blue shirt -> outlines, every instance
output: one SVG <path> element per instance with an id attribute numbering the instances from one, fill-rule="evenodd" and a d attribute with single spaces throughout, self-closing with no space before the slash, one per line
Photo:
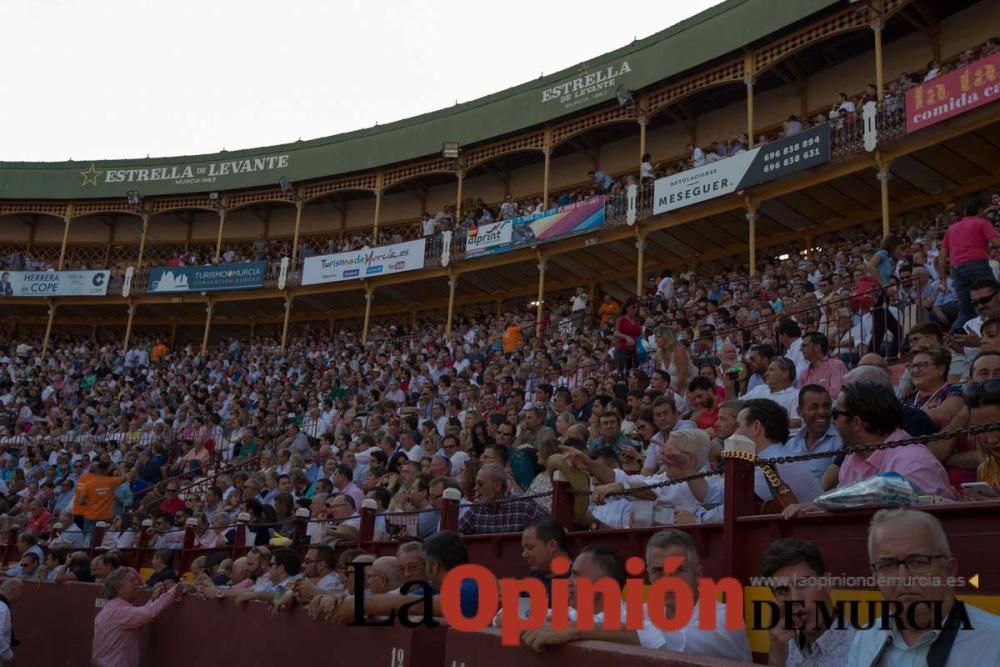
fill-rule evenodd
<path id="1" fill-rule="evenodd" d="M 843 448 L 842 440 L 835 426 L 831 424 L 824 435 L 816 442 L 812 450 L 807 450 L 806 441 L 805 427 L 801 428 L 797 434 L 790 437 L 786 443 L 786 448 L 790 454 L 796 455 L 825 452 L 838 450 Z M 829 465 L 834 463 L 835 456 L 831 456 L 804 461 L 818 481 Z"/>
<path id="2" fill-rule="evenodd" d="M 894 262 L 885 249 L 880 249 L 875 254 L 879 259 L 876 269 L 882 280 L 883 284 L 887 284 L 891 278 Z"/>

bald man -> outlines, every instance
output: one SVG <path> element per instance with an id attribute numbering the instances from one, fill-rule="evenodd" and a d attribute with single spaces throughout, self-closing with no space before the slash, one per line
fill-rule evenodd
<path id="1" fill-rule="evenodd" d="M 397 593 L 402 583 L 400 563 L 395 556 L 384 556 L 376 559 L 368 571 L 366 578 L 367 589 L 373 594 Z"/>

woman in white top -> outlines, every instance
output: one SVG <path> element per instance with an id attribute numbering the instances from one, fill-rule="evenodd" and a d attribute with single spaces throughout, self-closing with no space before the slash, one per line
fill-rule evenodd
<path id="1" fill-rule="evenodd" d="M 685 347 L 677 342 L 676 334 L 669 326 L 661 325 L 655 331 L 655 359 L 656 369 L 666 371 L 670 376 L 672 386 L 684 391 L 689 380 L 697 374 L 696 370 Z"/>

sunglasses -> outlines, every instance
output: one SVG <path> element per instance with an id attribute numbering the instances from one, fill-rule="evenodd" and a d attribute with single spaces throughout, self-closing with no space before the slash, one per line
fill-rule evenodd
<path id="1" fill-rule="evenodd" d="M 983 382 L 974 382 L 964 385 L 962 391 L 963 398 L 966 406 L 970 408 L 976 408 L 986 405 L 996 405 L 1000 404 L 1000 379 L 994 379 Z"/>
<path id="2" fill-rule="evenodd" d="M 983 306 L 987 304 L 995 298 L 998 292 L 993 292 L 991 295 L 972 300 L 973 303 L 978 306 Z"/>
<path id="3" fill-rule="evenodd" d="M 832 419 L 835 420 L 841 416 L 848 418 L 856 416 L 844 410 L 839 409 L 835 407 L 831 407 L 831 413 Z"/>

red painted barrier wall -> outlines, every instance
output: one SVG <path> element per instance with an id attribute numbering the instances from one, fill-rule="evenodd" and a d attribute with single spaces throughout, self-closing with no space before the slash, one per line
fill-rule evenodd
<path id="1" fill-rule="evenodd" d="M 488 631 L 477 633 L 467 633 L 449 630 L 444 665 L 450 667 L 612 667 L 620 665 L 631 667 L 687 667 L 696 665 L 714 667 L 731 667 L 753 664 L 713 658 L 696 658 L 675 652 L 657 651 L 637 647 L 588 641 L 569 644 L 539 653 L 519 647 L 507 647 L 500 645 L 499 631 Z"/>

